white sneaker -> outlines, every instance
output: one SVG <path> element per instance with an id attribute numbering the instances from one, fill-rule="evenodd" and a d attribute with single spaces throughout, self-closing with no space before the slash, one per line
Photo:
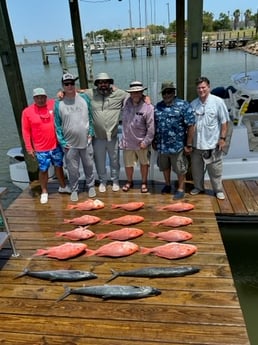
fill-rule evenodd
<path id="1" fill-rule="evenodd" d="M 72 202 L 73 200 L 74 202 L 78 201 L 78 192 L 77 191 L 73 191 L 70 198 Z"/>
<path id="2" fill-rule="evenodd" d="M 96 192 L 94 187 L 90 187 L 88 192 L 88 196 L 91 198 L 95 197 L 96 196 Z"/>
<path id="3" fill-rule="evenodd" d="M 99 192 L 103 193 L 106 192 L 106 184 L 102 183 L 100 183 L 99 188 Z"/>
<path id="4" fill-rule="evenodd" d="M 216 198 L 220 200 L 224 200 L 225 198 L 225 196 L 223 192 L 217 192 L 216 194 Z"/>
<path id="5" fill-rule="evenodd" d="M 120 190 L 120 186 L 119 186 L 118 182 L 114 182 L 112 186 L 112 191 L 115 192 L 116 192 Z"/>
<path id="6" fill-rule="evenodd" d="M 71 190 L 69 186 L 65 185 L 67 186 L 63 187 L 60 186 L 58 190 L 59 193 L 64 193 L 71 194 Z"/>
<path id="7" fill-rule="evenodd" d="M 48 193 L 42 193 L 40 199 L 40 203 L 42 204 L 46 204 L 48 201 Z"/>

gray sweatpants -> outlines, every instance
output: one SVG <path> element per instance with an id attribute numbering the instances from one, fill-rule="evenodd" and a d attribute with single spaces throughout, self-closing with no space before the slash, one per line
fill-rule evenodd
<path id="1" fill-rule="evenodd" d="M 88 147 L 83 149 L 71 148 L 69 150 L 65 151 L 65 155 L 66 165 L 69 177 L 69 183 L 72 191 L 78 191 L 79 187 L 79 181 L 80 173 L 79 171 L 80 163 L 81 161 L 85 177 L 86 182 L 86 186 L 89 188 L 95 186 L 95 180 L 93 170 L 93 163 L 94 165 L 93 156 L 93 149 L 92 144 L 89 144 Z"/>
<path id="2" fill-rule="evenodd" d="M 100 183 L 106 184 L 108 179 L 107 174 L 107 153 L 109 157 L 111 181 L 118 182 L 119 178 L 120 169 L 119 158 L 119 154 L 118 137 L 115 137 L 110 140 L 94 138 L 93 141 L 94 156 L 95 164 Z"/>

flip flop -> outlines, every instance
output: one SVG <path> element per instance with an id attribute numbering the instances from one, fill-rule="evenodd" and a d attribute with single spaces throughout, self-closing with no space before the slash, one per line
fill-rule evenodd
<path id="1" fill-rule="evenodd" d="M 148 193 L 148 188 L 146 184 L 144 182 L 141 187 L 141 193 Z"/>
<path id="2" fill-rule="evenodd" d="M 122 188 L 122 189 L 124 192 L 128 192 L 133 186 L 133 182 L 129 182 L 129 180 Z"/>

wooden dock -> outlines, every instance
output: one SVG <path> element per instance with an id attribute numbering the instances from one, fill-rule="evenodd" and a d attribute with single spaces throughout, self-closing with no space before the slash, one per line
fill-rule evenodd
<path id="1" fill-rule="evenodd" d="M 97 215 L 103 220 L 112 219 L 128 213 L 119 209 L 110 209 L 113 203 L 124 203 L 137 200 L 145 202 L 145 208 L 135 212 L 145 218 L 144 222 L 133 226 L 145 230 L 144 235 L 134 240 L 139 246 L 152 247 L 165 243 L 147 235 L 149 231 L 159 232 L 171 229 L 151 226 L 151 222 L 160 220 L 176 214 L 172 212 L 157 211 L 156 206 L 171 203 L 171 195 L 160 195 L 160 186 L 152 185 L 148 194 L 141 194 L 137 185 L 127 193 L 121 192 L 112 192 L 109 186 L 107 193 L 98 193 L 96 197 L 105 203 L 105 208 L 97 211 L 66 210 L 67 206 L 70 202 L 69 195 L 61 195 L 57 193 L 57 184 L 50 184 L 49 203 L 40 206 L 38 189 L 26 190 L 9 206 L 6 212 L 15 243 L 20 256 L 16 258 L 10 257 L 10 248 L 5 248 L 0 251 L 1 277 L 0 302 L 0 344 L 39 345 L 130 345 L 134 344 L 159 345 L 220 345 L 248 345 L 249 341 L 242 313 L 227 258 L 218 227 L 210 196 L 206 194 L 195 196 L 186 195 L 185 201 L 195 204 L 194 210 L 179 215 L 193 218 L 193 224 L 180 229 L 192 232 L 193 238 L 188 242 L 197 246 L 198 250 L 194 255 L 180 260 L 168 260 L 138 253 L 123 258 L 91 257 L 82 256 L 64 261 L 32 256 L 38 248 L 45 248 L 68 242 L 63 238 L 57 238 L 54 232 L 72 230 L 72 224 L 63 224 L 64 217 L 69 219 L 85 214 Z M 98 279 L 66 284 L 72 287 L 79 287 L 86 285 L 104 284 L 110 276 L 110 269 L 125 270 L 153 266 L 178 266 L 181 265 L 192 265 L 200 267 L 200 272 L 189 276 L 173 278 L 152 279 L 120 277 L 109 284 L 136 285 L 150 285 L 161 290 L 161 295 L 140 300 L 109 300 L 105 301 L 91 297 L 71 295 L 59 303 L 55 300 L 64 293 L 63 282 L 49 282 L 26 276 L 14 280 L 26 267 L 33 270 L 73 269 L 91 270 L 98 275 Z M 89 227 L 96 233 L 111 231 L 121 226 L 97 224 Z M 97 241 L 93 238 L 86 242 L 89 248 L 97 248 L 109 240 Z M 79 195 L 81 202 L 87 198 L 87 193 L 83 192 Z M 219 212 L 220 203 L 215 211 Z M 229 205 L 229 201 L 224 201 L 225 205 Z M 230 189 L 235 190 L 230 183 Z"/>

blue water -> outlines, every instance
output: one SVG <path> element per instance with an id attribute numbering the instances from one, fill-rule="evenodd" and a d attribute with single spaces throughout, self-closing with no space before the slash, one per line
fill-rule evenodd
<path id="1" fill-rule="evenodd" d="M 251 345 L 258 345 L 258 333 L 256 325 L 258 302 L 258 274 L 257 270 L 258 264 L 258 235 L 257 226 L 245 224 L 240 226 L 228 225 L 220 226 L 235 282 L 246 323 Z M 170 79 L 176 81 L 176 52 L 174 47 L 169 47 L 167 56 L 160 57 L 158 49 L 154 50 L 152 57 L 146 57 L 145 48 L 138 49 L 136 59 L 131 58 L 129 49 L 123 52 L 123 59 L 120 60 L 118 51 L 108 52 L 107 62 L 102 54 L 92 55 L 92 63 L 87 60 L 87 66 L 91 67 L 94 75 L 100 72 L 106 72 L 115 80 L 115 84 L 121 88 L 126 89 L 132 80 L 142 80 L 147 89 L 154 103 L 160 98 L 159 92 L 161 81 Z M 62 67 L 59 62 L 57 56 L 49 56 L 49 66 L 43 66 L 41 52 L 39 47 L 26 48 L 24 53 L 18 48 L 19 61 L 28 103 L 32 103 L 32 89 L 39 86 L 46 89 L 50 97 L 54 97 L 61 86 Z M 16 198 L 20 192 L 18 188 L 12 185 L 9 175 L 9 160 L 6 153 L 10 148 L 20 145 L 13 113 L 3 71 L 0 63 L 0 138 L 1 142 L 0 149 L 0 186 L 8 186 L 9 193 L 2 199 L 5 207 Z M 246 54 L 239 50 L 225 50 L 221 53 L 213 49 L 209 52 L 202 55 L 202 74 L 210 79 L 212 88 L 220 86 L 227 86 L 231 84 L 231 75 L 244 71 L 246 61 L 249 70 L 258 69 L 258 57 Z M 69 57 L 68 62 L 70 72 L 77 74 L 74 57 Z"/>

